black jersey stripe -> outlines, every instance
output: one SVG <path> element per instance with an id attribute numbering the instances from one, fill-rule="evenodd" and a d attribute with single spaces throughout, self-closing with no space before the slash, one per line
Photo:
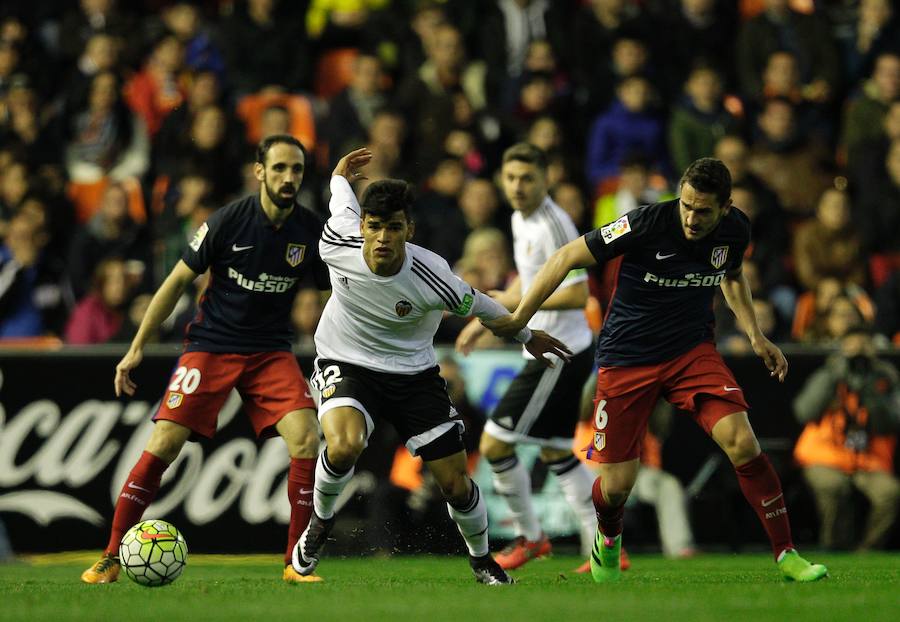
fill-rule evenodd
<path id="1" fill-rule="evenodd" d="M 417 265 L 414 261 L 411 271 L 425 282 L 426 285 L 430 288 L 442 299 L 448 310 L 456 308 L 452 303 L 452 301 L 421 272 L 417 269 Z"/>
<path id="2" fill-rule="evenodd" d="M 323 237 L 322 242 L 330 245 L 343 247 L 354 248 L 362 248 L 362 244 L 360 242 L 359 244 L 346 242 L 333 242 Z"/>
<path id="3" fill-rule="evenodd" d="M 323 235 L 328 235 L 333 238 L 338 240 L 351 241 L 355 241 L 362 242 L 363 238 L 360 236 L 345 236 L 339 234 L 331 228 L 329 224 L 325 223 L 323 231 Z"/>
<path id="4" fill-rule="evenodd" d="M 413 261 L 413 265 L 418 265 L 422 271 L 430 277 L 437 286 L 442 288 L 456 304 L 455 306 L 459 306 L 461 302 L 458 296 L 452 287 L 442 280 L 427 266 L 425 264 L 414 258 Z"/>

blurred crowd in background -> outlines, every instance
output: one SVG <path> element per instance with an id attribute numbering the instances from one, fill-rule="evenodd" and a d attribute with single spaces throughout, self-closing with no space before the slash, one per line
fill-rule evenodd
<path id="1" fill-rule="evenodd" d="M 416 184 L 416 242 L 439 252 L 463 277 L 482 290 L 501 289 L 513 274 L 508 209 L 495 181 L 501 152 L 516 141 L 528 140 L 549 153 L 551 194 L 584 232 L 614 219 L 641 204 L 676 197 L 680 172 L 695 158 L 712 155 L 725 161 L 734 178 L 734 204 L 751 218 L 754 238 L 744 264 L 764 331 L 776 341 L 836 344 L 852 326 L 868 325 L 883 345 L 900 342 L 900 13 L 893 0 L 205 0 L 187 1 L 46 0 L 2 4 L 0 19 L 0 338 L 84 344 L 130 341 L 155 288 L 180 257 L 186 242 L 213 211 L 233 199 L 259 190 L 252 172 L 254 145 L 266 134 L 289 132 L 303 141 L 310 155 L 300 203 L 325 215 L 330 167 L 350 148 L 366 145 L 375 153 L 367 181 L 396 176 Z M 294 308 L 299 344 L 310 344 L 322 303 L 314 291 L 300 291 Z M 179 341 L 196 305 L 188 295 L 157 337 L 162 341 Z M 726 352 L 749 348 L 723 303 L 718 336 Z M 592 276 L 595 297 L 602 301 L 603 271 Z M 588 310 L 598 328 L 603 305 L 596 301 Z M 440 335 L 452 340 L 453 326 Z"/>

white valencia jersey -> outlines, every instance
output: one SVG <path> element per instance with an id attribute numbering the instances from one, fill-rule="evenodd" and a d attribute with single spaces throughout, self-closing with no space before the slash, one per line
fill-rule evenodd
<path id="1" fill-rule="evenodd" d="M 569 242 L 580 237 L 569 215 L 549 198 L 545 197 L 541 205 L 526 218 L 517 210 L 512 217 L 512 227 L 515 263 L 520 280 L 522 296 L 528 291 L 538 271 L 557 250 Z M 529 328 L 542 330 L 552 335 L 564 343 L 576 354 L 590 347 L 593 341 L 593 336 L 582 309 L 553 311 L 537 311 L 528 324 Z M 570 272 L 561 284 L 559 289 L 588 280 L 585 269 L 577 269 Z M 528 352 L 523 350 L 525 358 L 533 358 Z"/>
<path id="2" fill-rule="evenodd" d="M 385 278 L 373 273 L 365 262 L 362 251 L 363 241 L 360 231 L 360 206 L 354 193 L 344 176 L 332 176 L 330 184 L 332 195 L 329 205 L 331 215 L 324 228 L 319 247 L 321 256 L 329 268 L 332 292 L 314 335 L 318 357 L 349 363 L 377 371 L 405 374 L 414 374 L 435 366 L 437 362 L 433 346 L 433 339 L 445 310 L 460 316 L 475 315 L 483 319 L 493 319 L 507 314 L 503 307 L 456 276 L 442 257 L 419 246 L 407 243 L 404 264 L 397 274 Z"/>

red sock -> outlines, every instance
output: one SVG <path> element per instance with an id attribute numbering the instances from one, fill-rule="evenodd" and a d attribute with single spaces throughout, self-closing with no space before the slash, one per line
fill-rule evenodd
<path id="1" fill-rule="evenodd" d="M 116 504 L 110 538 L 105 552 L 118 555 L 119 544 L 125 532 L 140 520 L 147 506 L 151 504 L 158 491 L 162 475 L 169 465 L 162 459 L 148 452 L 144 451 L 126 480 Z"/>
<path id="2" fill-rule="evenodd" d="M 790 526 L 784 498 L 779 478 L 765 454 L 761 454 L 745 464 L 735 467 L 739 484 L 745 497 L 756 512 L 769 538 L 776 561 L 782 551 L 793 548 Z"/>
<path id="3" fill-rule="evenodd" d="M 291 507 L 291 511 L 287 547 L 285 555 L 285 565 L 290 564 L 293 549 L 297 541 L 309 522 L 313 507 L 313 492 L 315 476 L 316 458 L 291 458 L 288 479 L 288 495 Z"/>
<path id="4" fill-rule="evenodd" d="M 601 482 L 601 478 L 597 477 L 592 488 L 592 497 L 596 512 L 600 530 L 606 537 L 613 538 L 621 534 L 623 530 L 624 505 L 616 506 L 609 505 L 602 495 Z"/>

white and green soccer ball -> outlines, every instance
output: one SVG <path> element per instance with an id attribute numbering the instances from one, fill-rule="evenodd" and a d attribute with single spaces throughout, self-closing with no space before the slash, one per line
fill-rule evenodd
<path id="1" fill-rule="evenodd" d="M 180 576 L 187 562 L 188 548 L 184 537 L 173 525 L 163 520 L 154 519 L 141 521 L 130 528 L 122 538 L 119 549 L 120 562 L 125 573 L 130 579 L 141 585 L 155 587 L 166 585 L 172 582 Z"/>

